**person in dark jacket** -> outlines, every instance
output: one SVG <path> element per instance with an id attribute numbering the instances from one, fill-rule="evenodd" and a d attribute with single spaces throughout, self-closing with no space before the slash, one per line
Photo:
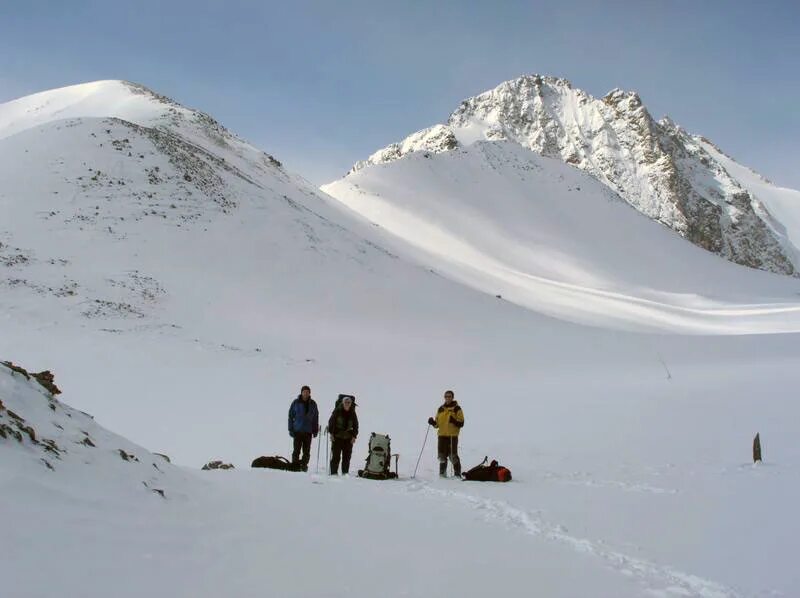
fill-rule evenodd
<path id="1" fill-rule="evenodd" d="M 332 452 L 330 464 L 330 475 L 337 475 L 340 461 L 342 474 L 348 475 L 352 449 L 358 434 L 359 426 L 353 398 L 349 396 L 344 396 L 341 402 L 333 410 L 328 423 L 328 432 L 332 440 Z"/>
<path id="2" fill-rule="evenodd" d="M 302 386 L 300 394 L 290 405 L 288 416 L 288 431 L 293 440 L 292 464 L 301 464 L 303 470 L 306 471 L 310 458 L 312 437 L 316 437 L 319 431 L 319 414 L 317 404 L 311 397 L 311 392 L 309 386 Z M 300 455 L 302 449 L 302 459 Z"/>
<path id="3" fill-rule="evenodd" d="M 461 429 L 464 425 L 464 415 L 462 409 L 455 400 L 453 390 L 447 390 L 444 394 L 444 403 L 438 408 L 436 418 L 428 418 L 428 424 L 438 429 L 438 455 L 440 464 L 439 473 L 442 478 L 446 476 L 447 462 L 448 456 L 453 464 L 455 477 L 461 477 L 461 465 L 458 453 L 458 437 Z"/>

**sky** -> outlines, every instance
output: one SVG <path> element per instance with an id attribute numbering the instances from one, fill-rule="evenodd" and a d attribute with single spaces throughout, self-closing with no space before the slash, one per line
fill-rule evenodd
<path id="1" fill-rule="evenodd" d="M 800 33 L 800 2 L 771 0 L 766 2 L 673 0 L 524 2 L 518 1 L 301 1 L 74 1 L 6 0 L 0 3 L 0 102 L 48 89 L 100 79 L 124 79 L 140 83 L 189 107 L 201 109 L 314 183 L 321 184 L 343 176 L 354 162 L 422 128 L 444 121 L 460 101 L 522 74 L 535 73 L 560 76 L 597 97 L 616 87 L 637 91 L 655 118 L 666 115 L 691 132 L 705 135 L 727 153 L 780 185 L 800 189 Z"/>

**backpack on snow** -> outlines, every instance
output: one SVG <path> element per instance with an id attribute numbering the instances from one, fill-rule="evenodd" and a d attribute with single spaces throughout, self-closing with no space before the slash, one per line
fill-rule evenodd
<path id="1" fill-rule="evenodd" d="M 512 478 L 511 471 L 507 468 L 499 465 L 495 459 L 489 465 L 485 465 L 489 458 L 486 456 L 483 462 L 462 474 L 464 481 L 479 481 L 502 482 L 509 482 Z"/>
<path id="2" fill-rule="evenodd" d="M 287 459 L 281 456 L 262 456 L 255 459 L 251 464 L 251 468 L 268 468 L 289 471 L 303 471 L 303 467 L 301 463 L 293 463 Z"/>
<path id="3" fill-rule="evenodd" d="M 365 478 L 383 480 L 397 478 L 397 472 L 390 471 L 390 461 L 392 456 L 391 452 L 390 439 L 389 435 L 377 434 L 373 432 L 370 437 L 369 447 L 369 451 L 364 469 L 358 471 L 358 476 Z M 397 468 L 397 459 L 395 462 Z"/>

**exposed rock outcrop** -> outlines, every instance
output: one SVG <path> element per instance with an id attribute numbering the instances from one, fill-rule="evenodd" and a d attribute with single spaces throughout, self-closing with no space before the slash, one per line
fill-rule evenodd
<path id="1" fill-rule="evenodd" d="M 201 470 L 221 470 L 234 469 L 234 464 L 227 464 L 218 460 L 214 460 L 216 461 L 211 461 L 203 466 Z"/>
<path id="2" fill-rule="evenodd" d="M 565 79 L 531 74 L 506 82 L 493 89 L 463 101 L 444 124 L 439 124 L 414 134 L 377 152 L 354 166 L 352 172 L 368 166 L 396 160 L 411 152 L 445 152 L 479 140 L 510 140 L 542 155 L 558 158 L 589 173 L 619 194 L 624 200 L 649 217 L 671 228 L 694 244 L 742 265 L 788 275 L 798 275 L 798 266 L 769 225 L 770 217 L 764 205 L 739 183 L 701 144 L 701 137 L 689 134 L 667 118 L 655 121 L 636 93 L 615 89 L 600 100 L 574 87 Z"/>

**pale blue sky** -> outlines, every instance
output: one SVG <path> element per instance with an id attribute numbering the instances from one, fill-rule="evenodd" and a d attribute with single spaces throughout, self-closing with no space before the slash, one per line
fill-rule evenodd
<path id="1" fill-rule="evenodd" d="M 353 162 L 412 132 L 446 119 L 459 101 L 523 73 L 561 75 L 596 96 L 616 87 L 638 91 L 656 118 L 667 114 L 689 131 L 704 134 L 731 155 L 780 184 L 800 188 L 800 1 L 687 1 L 574 2 L 380 1 L 277 2 L 235 1 L 6 1 L 0 2 L 0 102 L 34 92 L 75 83 L 111 78 L 137 81 L 188 106 L 201 109 L 314 182 L 324 183 L 343 174 Z"/>

